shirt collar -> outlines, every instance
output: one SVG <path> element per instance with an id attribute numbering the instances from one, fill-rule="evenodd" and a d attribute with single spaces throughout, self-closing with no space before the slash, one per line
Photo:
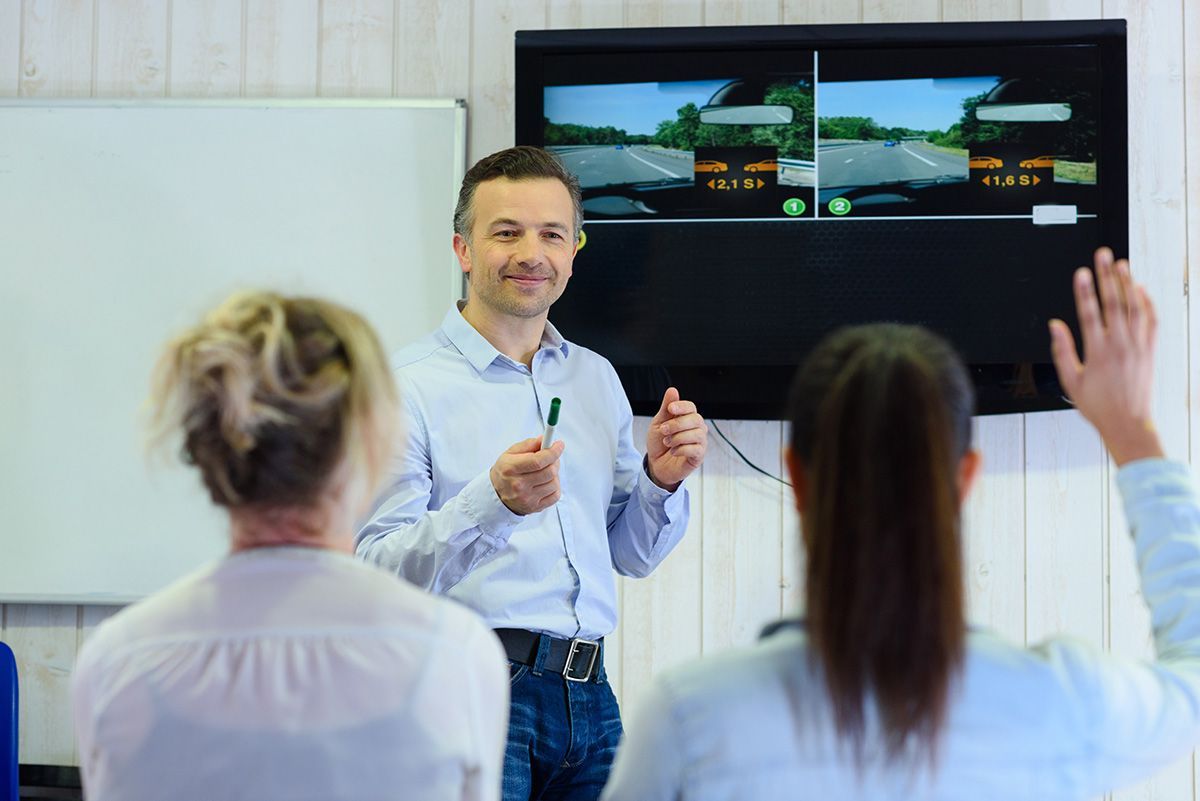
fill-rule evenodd
<path id="1" fill-rule="evenodd" d="M 547 320 L 540 344 L 542 348 L 556 349 L 560 350 L 564 358 L 568 355 L 570 349 L 570 345 L 561 335 L 554 325 Z"/>
<path id="2" fill-rule="evenodd" d="M 498 358 L 506 358 L 462 316 L 461 310 L 465 305 L 465 300 L 459 300 L 447 313 L 440 328 L 450 341 L 480 374 Z M 553 325 L 547 320 L 539 347 L 559 350 L 565 359 L 569 355 L 570 345 Z"/>

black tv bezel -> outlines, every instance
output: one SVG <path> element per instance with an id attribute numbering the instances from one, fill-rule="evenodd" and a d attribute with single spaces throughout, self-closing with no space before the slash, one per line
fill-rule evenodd
<path id="1" fill-rule="evenodd" d="M 1101 130 L 1098 160 L 1103 177 L 1100 183 L 1100 217 L 1104 243 L 1120 254 L 1128 253 L 1129 229 L 1127 26 L 1124 19 L 1091 20 L 923 23 L 637 28 L 519 31 L 515 33 L 515 143 L 543 146 L 542 116 L 543 102 L 542 59 L 548 56 L 686 51 L 708 48 L 729 52 L 771 49 L 961 47 L 992 45 L 1094 45 L 1099 46 Z M 1013 374 L 1022 363 L 981 365 L 967 364 L 977 392 L 977 415 L 1008 414 L 1071 408 L 1053 373 L 1048 350 L 1046 360 L 1029 365 L 1038 376 L 1036 397 L 1020 396 L 1006 389 Z M 783 397 L 768 400 L 748 398 L 739 402 L 704 403 L 704 413 L 712 418 L 781 420 Z M 632 400 L 636 414 L 654 414 L 649 403 Z M 713 365 L 707 370 L 735 370 L 738 365 Z M 682 372 L 676 365 L 661 365 L 666 374 Z M 629 379 L 621 364 L 614 364 L 625 382 Z M 795 366 L 780 365 L 780 371 L 794 371 Z M 1069 324 L 1078 332 L 1077 321 L 1068 318 Z"/>

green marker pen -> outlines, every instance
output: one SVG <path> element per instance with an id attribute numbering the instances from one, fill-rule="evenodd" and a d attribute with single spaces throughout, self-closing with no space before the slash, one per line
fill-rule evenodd
<path id="1" fill-rule="evenodd" d="M 553 442 L 555 431 L 555 427 L 558 421 L 561 404 L 560 398 L 554 396 L 550 403 L 549 413 L 541 445 L 542 449 L 546 449 L 550 447 Z"/>

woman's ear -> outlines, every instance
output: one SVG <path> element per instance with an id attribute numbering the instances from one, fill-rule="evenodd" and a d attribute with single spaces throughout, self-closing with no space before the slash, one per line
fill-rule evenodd
<path id="1" fill-rule="evenodd" d="M 803 514 L 806 498 L 807 482 L 803 464 L 799 456 L 789 446 L 784 448 L 784 459 L 792 486 L 797 511 Z"/>

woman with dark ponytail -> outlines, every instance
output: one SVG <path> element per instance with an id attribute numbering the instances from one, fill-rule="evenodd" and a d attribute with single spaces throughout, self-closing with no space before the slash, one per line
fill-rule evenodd
<path id="1" fill-rule="evenodd" d="M 805 617 L 772 626 L 759 643 L 664 675 L 629 726 L 604 797 L 608 801 L 671 799 L 1085 799 L 1151 774 L 1200 743 L 1200 507 L 1187 466 L 1166 461 L 1149 415 L 1155 320 L 1149 297 L 1107 249 L 1100 249 L 1093 274 L 1083 267 L 1075 275 L 1075 293 L 1087 361 L 1082 363 L 1069 329 L 1059 320 L 1050 324 L 1052 354 L 1063 387 L 1082 414 L 1097 428 L 1119 470 L 1117 478 L 1135 541 L 1144 595 L 1151 609 L 1158 659 L 1151 664 L 1122 660 L 1065 638 L 1027 650 L 965 625 L 959 509 L 979 469 L 979 455 L 971 448 L 972 389 L 962 364 L 947 344 L 923 329 L 892 325 L 865 326 L 836 332 L 815 349 L 795 378 L 790 405 L 791 436 L 787 454 L 807 556 Z"/>
<path id="2" fill-rule="evenodd" d="M 787 460 L 804 506 L 803 529 L 808 557 L 806 609 L 810 646 L 824 673 L 835 724 L 861 758 L 865 735 L 864 702 L 869 692 L 874 698 L 888 756 L 899 756 L 914 739 L 933 757 L 936 733 L 945 716 L 950 682 L 962 664 L 965 638 L 959 511 L 960 487 L 969 486 L 980 460 L 970 446 L 973 389 L 959 359 L 943 341 L 921 328 L 875 324 L 846 330 L 830 337 L 796 377 L 790 405 L 791 442 Z"/>

